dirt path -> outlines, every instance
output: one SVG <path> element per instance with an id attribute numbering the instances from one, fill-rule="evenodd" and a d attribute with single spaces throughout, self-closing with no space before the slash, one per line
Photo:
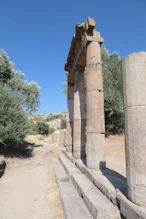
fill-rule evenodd
<path id="1" fill-rule="evenodd" d="M 34 156 L 29 158 L 7 158 L 7 165 L 6 170 L 4 176 L 0 180 L 0 219 L 59 219 L 63 219 L 62 209 L 57 186 L 55 180 L 51 162 L 52 158 L 56 155 L 52 152 L 57 149 L 55 149 L 55 145 L 48 145 L 48 143 L 43 143 L 43 147 L 39 147 L 34 149 Z"/>

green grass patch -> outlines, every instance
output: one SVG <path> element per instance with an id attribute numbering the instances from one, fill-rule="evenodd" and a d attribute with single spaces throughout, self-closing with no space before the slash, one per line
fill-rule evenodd
<path id="1" fill-rule="evenodd" d="M 60 182 L 71 182 L 71 179 L 68 175 L 67 177 L 62 178 L 61 177 Z"/>

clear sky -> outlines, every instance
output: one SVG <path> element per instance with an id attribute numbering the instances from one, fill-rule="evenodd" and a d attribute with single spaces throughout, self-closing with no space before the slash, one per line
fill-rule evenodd
<path id="1" fill-rule="evenodd" d="M 107 48 L 110 52 L 114 51 L 118 51 L 119 55 L 123 57 L 133 52 L 140 51 L 146 51 L 146 0 L 64 0 L 0 0 L 0 48 L 4 49 L 9 55 L 11 60 L 13 60 L 16 68 L 22 70 L 25 74 L 25 78 L 30 81 L 32 80 L 37 81 L 41 88 L 41 105 L 37 113 L 53 113 L 66 110 L 66 97 L 61 92 L 62 87 L 61 83 L 65 80 L 64 70 L 64 66 L 68 53 L 72 37 L 75 31 L 75 24 L 78 22 L 84 22 L 89 17 L 93 17 L 97 23 L 97 29 L 104 38 L 104 42 Z"/>

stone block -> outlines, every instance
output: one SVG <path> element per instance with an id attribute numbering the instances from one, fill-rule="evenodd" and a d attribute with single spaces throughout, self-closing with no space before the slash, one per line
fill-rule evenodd
<path id="1" fill-rule="evenodd" d="M 61 194 L 61 196 L 63 196 L 72 194 L 76 194 L 76 192 L 72 184 L 67 182 L 58 181 L 59 190 Z"/>
<path id="2" fill-rule="evenodd" d="M 58 154 L 59 159 L 63 166 L 69 176 L 71 176 L 73 174 L 77 173 L 81 173 L 79 169 L 74 165 L 76 164 L 73 164 L 69 159 L 68 161 L 68 157 L 67 159 L 65 155 L 64 157 L 64 155 L 60 153 L 61 154 Z"/>
<path id="3" fill-rule="evenodd" d="M 110 202 L 110 200 L 99 191 L 87 177 L 82 174 L 74 174 L 73 176 L 72 174 L 72 179 L 73 183 L 77 189 L 78 192 L 81 197 L 83 197 L 83 199 L 87 207 L 91 213 L 93 217 L 94 218 L 103 219 L 114 219 L 112 218 L 120 219 L 120 213 L 117 207 L 118 206 L 116 206 Z"/>
<path id="4" fill-rule="evenodd" d="M 136 53 L 130 54 L 130 55 L 123 59 L 122 64 L 123 83 L 124 101 L 124 108 L 130 107 L 133 106 L 146 106 L 146 94 L 145 96 L 146 90 L 146 52 L 138 52 Z"/>
<path id="5" fill-rule="evenodd" d="M 111 183 L 105 176 L 101 175 L 95 176 L 97 175 L 93 176 L 93 182 L 98 189 L 110 200 L 116 205 L 117 205 L 117 204 L 116 195 L 117 197 L 116 191 L 114 187 Z"/>
<path id="6" fill-rule="evenodd" d="M 90 90 L 92 91 L 87 91 L 87 132 L 102 133 L 102 134 L 105 133 L 105 128 L 104 107 L 104 98 L 102 90 L 101 92 L 97 90 Z"/>
<path id="7" fill-rule="evenodd" d="M 85 207 L 83 203 L 78 197 L 77 195 L 71 195 L 67 196 L 63 196 L 62 199 L 65 214 L 65 218 L 68 219 L 80 219 L 78 218 L 85 219 L 92 219 L 91 215 L 87 209 Z"/>
<path id="8" fill-rule="evenodd" d="M 80 197 L 77 193 L 75 189 L 72 184 L 73 183 L 67 182 L 61 182 L 63 181 L 59 180 L 64 178 L 64 174 L 62 170 L 66 171 L 64 169 L 60 162 L 56 159 L 53 160 L 53 165 L 55 173 L 55 174 L 59 188 L 60 194 L 61 199 L 64 213 L 65 219 L 80 219 L 78 218 L 87 219 L 92 219 L 92 217 L 90 213 L 86 207 L 84 203 Z M 58 170 L 60 169 L 61 171 Z M 62 172 L 63 174 L 61 174 Z M 61 178 L 60 177 L 61 175 Z"/>
<path id="9" fill-rule="evenodd" d="M 105 136 L 104 134 L 90 133 L 88 133 L 87 136 L 87 167 L 91 169 L 101 169 L 105 167 Z"/>
<path id="10" fill-rule="evenodd" d="M 119 205 L 120 211 L 123 217 L 127 219 L 146 219 L 146 209 L 135 204 L 131 202 L 117 189 L 117 199 L 119 203 Z"/>
<path id="11" fill-rule="evenodd" d="M 55 159 L 53 161 L 53 166 L 56 178 L 58 181 L 63 178 L 66 178 L 67 176 L 67 174 L 61 164 L 59 160 Z"/>

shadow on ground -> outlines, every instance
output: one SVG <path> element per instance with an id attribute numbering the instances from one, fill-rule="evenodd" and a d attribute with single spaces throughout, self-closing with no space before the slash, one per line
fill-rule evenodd
<path id="1" fill-rule="evenodd" d="M 6 157 L 11 157 L 11 158 L 13 157 L 28 158 L 33 156 L 33 151 L 35 147 L 39 147 L 43 145 L 37 145 L 33 143 L 28 142 L 23 140 L 23 141 L 16 142 L 12 142 L 8 145 L 4 147 L 5 146 L 0 145 L 0 155 L 2 155 Z"/>
<path id="2" fill-rule="evenodd" d="M 108 168 L 105 168 L 101 170 L 103 175 L 109 180 L 114 187 L 119 189 L 123 194 L 123 195 L 127 196 L 127 182 L 125 177 L 117 172 Z"/>
<path id="3" fill-rule="evenodd" d="M 100 169 L 102 173 L 110 182 L 114 187 L 119 189 L 123 194 L 123 195 L 127 196 L 127 182 L 125 177 L 119 173 L 111 169 L 107 168 L 108 167 L 103 168 L 101 167 L 105 166 L 105 162 L 101 162 L 100 165 L 101 168 Z M 81 159 L 85 166 L 87 165 L 87 161 L 86 158 L 81 158 Z"/>

